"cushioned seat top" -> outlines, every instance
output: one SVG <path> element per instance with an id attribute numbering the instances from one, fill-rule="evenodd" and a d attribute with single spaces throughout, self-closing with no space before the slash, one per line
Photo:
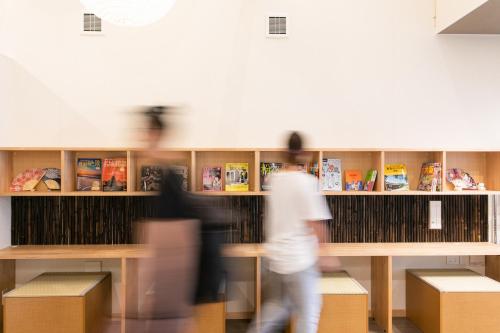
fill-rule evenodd
<path id="1" fill-rule="evenodd" d="M 356 280 L 349 276 L 347 272 L 343 271 L 341 272 L 327 273 L 322 276 L 320 280 L 320 287 L 321 293 L 325 295 L 328 294 L 355 295 L 360 294 L 366 294 L 368 293 Z"/>
<path id="2" fill-rule="evenodd" d="M 407 271 L 417 277 L 441 292 L 500 292 L 500 283 L 492 279 L 483 276 L 473 271 L 465 269 L 415 269 Z"/>
<path id="3" fill-rule="evenodd" d="M 102 272 L 96 273 L 45 273 L 39 276 L 22 286 L 11 291 L 3 296 L 5 297 L 46 297 L 83 296 L 105 278 L 110 273 Z"/>

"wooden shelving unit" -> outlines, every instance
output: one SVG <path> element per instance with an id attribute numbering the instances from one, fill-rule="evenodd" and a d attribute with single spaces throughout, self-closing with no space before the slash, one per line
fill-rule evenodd
<path id="1" fill-rule="evenodd" d="M 285 162 L 286 153 L 285 149 L 176 149 L 160 150 L 152 154 L 137 148 L 0 148 L 0 196 L 148 196 L 156 193 L 140 191 L 141 166 L 159 163 L 167 163 L 188 168 L 188 190 L 198 194 L 210 196 L 240 196 L 267 195 L 268 193 L 260 190 L 260 162 Z M 310 149 L 306 152 L 308 162 L 312 164 L 317 163 L 321 172 L 323 158 L 336 158 L 342 160 L 342 172 L 349 169 L 359 169 L 363 175 L 370 169 L 376 169 L 378 174 L 374 192 L 337 192 L 329 191 L 323 192 L 326 196 L 335 195 L 479 195 L 500 193 L 500 175 L 497 171 L 500 167 L 500 151 L 452 151 L 430 150 L 376 149 L 334 149 Z M 76 160 L 83 157 L 92 158 L 126 158 L 128 167 L 128 185 L 126 192 L 76 192 Z M 419 180 L 421 165 L 425 162 L 442 162 L 443 171 L 449 168 L 462 168 L 471 174 L 477 182 L 484 182 L 488 191 L 454 191 L 451 184 L 447 183 L 444 171 L 442 176 L 443 188 L 441 192 L 425 192 L 416 190 Z M 242 162 L 249 164 L 249 192 L 202 192 L 202 171 L 204 167 L 221 166 L 224 175 L 225 163 Z M 41 185 L 35 192 L 9 192 L 9 185 L 16 174 L 28 168 L 47 168 L 49 167 L 60 168 L 62 178 L 61 191 L 49 191 Z M 390 163 L 406 163 L 411 191 L 384 191 L 384 165 Z"/>

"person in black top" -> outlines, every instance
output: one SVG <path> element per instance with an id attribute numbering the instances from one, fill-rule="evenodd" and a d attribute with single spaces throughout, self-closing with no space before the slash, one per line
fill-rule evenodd
<path id="1" fill-rule="evenodd" d="M 130 319 L 126 329 L 133 333 L 146 332 L 150 333 L 161 332 L 179 332 L 183 330 L 182 321 L 189 318 L 191 314 L 190 305 L 219 301 L 225 273 L 221 252 L 225 231 L 224 214 L 214 209 L 214 203 L 205 198 L 191 194 L 183 189 L 183 177 L 168 166 L 169 160 L 164 158 L 166 150 L 159 150 L 161 139 L 168 133 L 170 124 L 164 119 L 173 108 L 163 106 L 154 106 L 143 111 L 146 127 L 145 137 L 148 147 L 145 158 L 158 161 L 162 166 L 162 176 L 159 195 L 152 197 L 154 214 L 138 222 L 137 230 L 145 230 L 142 235 L 148 234 L 149 244 L 155 254 L 152 258 L 144 259 L 139 264 L 139 283 L 147 286 L 140 288 L 147 292 L 141 295 L 143 308 L 138 310 L 138 315 Z M 193 262 L 194 268 L 185 269 Z M 198 221 L 195 228 L 192 221 Z M 174 156 L 174 161 L 179 158 Z"/>

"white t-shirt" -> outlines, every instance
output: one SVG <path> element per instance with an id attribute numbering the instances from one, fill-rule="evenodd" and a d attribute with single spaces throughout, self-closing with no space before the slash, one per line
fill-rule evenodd
<path id="1" fill-rule="evenodd" d="M 324 198 L 318 191 L 318 181 L 314 176 L 301 172 L 281 172 L 271 176 L 270 182 L 271 188 L 271 194 L 267 199 L 265 220 L 266 240 L 266 249 L 267 255 L 270 260 L 270 270 L 282 274 L 292 274 L 307 269 L 316 263 L 317 259 L 318 242 L 316 236 L 308 225 L 307 221 L 318 221 L 331 219 L 331 215 Z"/>

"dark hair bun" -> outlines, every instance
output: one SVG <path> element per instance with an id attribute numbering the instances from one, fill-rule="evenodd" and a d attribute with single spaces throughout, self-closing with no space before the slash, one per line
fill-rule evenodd
<path id="1" fill-rule="evenodd" d="M 150 116 L 161 116 L 165 113 L 165 109 L 167 109 L 163 106 L 154 106 L 149 108 L 148 108 L 145 113 Z"/>
<path id="2" fill-rule="evenodd" d="M 166 125 L 163 120 L 163 116 L 166 112 L 167 107 L 163 106 L 154 106 L 146 109 L 144 113 L 145 115 L 149 120 L 148 119 L 149 125 L 149 129 L 154 130 L 158 130 L 163 131 L 166 127 Z"/>
<path id="3" fill-rule="evenodd" d="M 297 132 L 292 132 L 289 137 L 288 144 L 288 149 L 289 153 L 296 154 L 301 153 L 303 149 L 303 145 L 301 135 Z"/>

